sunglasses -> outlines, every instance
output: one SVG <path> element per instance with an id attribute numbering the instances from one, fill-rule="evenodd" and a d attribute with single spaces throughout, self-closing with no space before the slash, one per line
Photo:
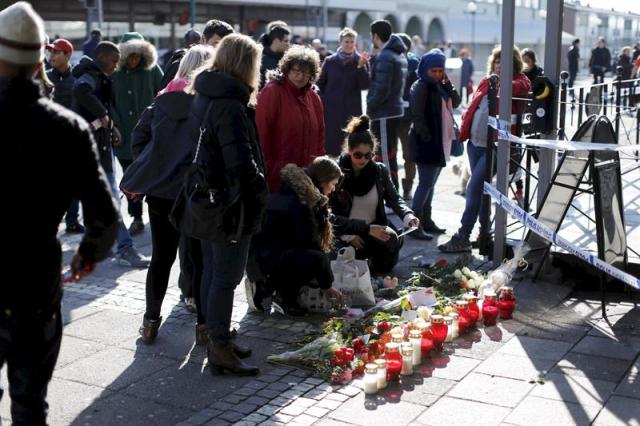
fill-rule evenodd
<path id="1" fill-rule="evenodd" d="M 372 159 L 374 154 L 370 151 L 366 153 L 358 152 L 360 151 L 356 151 L 351 154 L 354 158 L 359 160 L 364 158 L 368 160 L 370 160 Z"/>

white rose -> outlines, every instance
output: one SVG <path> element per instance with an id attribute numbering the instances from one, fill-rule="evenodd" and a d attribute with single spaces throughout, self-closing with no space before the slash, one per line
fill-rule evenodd
<path id="1" fill-rule="evenodd" d="M 468 280 L 467 281 L 467 287 L 471 289 L 476 288 L 476 283 L 474 279 L 470 279 Z"/>
<path id="2" fill-rule="evenodd" d="M 456 270 L 455 270 L 453 274 L 455 278 L 460 279 L 462 278 L 462 272 L 458 269 Z"/>
<path id="3" fill-rule="evenodd" d="M 468 267 L 464 267 L 462 270 L 462 273 L 468 276 L 472 273 L 471 272 L 469 268 Z"/>
<path id="4" fill-rule="evenodd" d="M 475 271 L 471 271 L 471 276 L 474 280 L 478 280 L 480 277 L 480 275 Z"/>
<path id="5" fill-rule="evenodd" d="M 418 306 L 417 313 L 418 317 L 425 321 L 428 321 L 430 318 L 430 314 L 429 309 L 425 306 L 420 306 L 419 308 Z"/>

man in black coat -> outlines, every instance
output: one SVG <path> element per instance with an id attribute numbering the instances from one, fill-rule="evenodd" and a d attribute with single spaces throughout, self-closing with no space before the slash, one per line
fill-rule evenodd
<path id="1" fill-rule="evenodd" d="M 280 60 L 289 47 L 289 41 L 290 31 L 286 23 L 282 21 L 274 21 L 267 24 L 267 32 L 259 37 L 259 42 L 263 44 L 263 51 L 260 72 L 260 89 L 266 84 L 266 75 L 268 71 L 277 69 Z"/>
<path id="2" fill-rule="evenodd" d="M 114 71 L 120 58 L 119 48 L 111 42 L 100 42 L 96 48 L 96 61 L 85 56 L 73 70 L 73 74 L 76 79 L 73 89 L 72 109 L 89 122 L 98 146 L 101 164 L 107 176 L 114 198 L 119 202 L 120 194 L 115 178 L 112 144 L 121 143 L 121 137 L 111 118 L 112 94 L 112 88 L 110 76 Z M 116 257 L 118 265 L 145 268 L 149 266 L 149 260 L 140 255 L 134 246 L 133 240 L 120 217 Z"/>
<path id="3" fill-rule="evenodd" d="M 580 39 L 575 39 L 572 43 L 572 45 L 568 52 L 567 56 L 569 69 L 569 78 L 568 87 L 571 88 L 573 87 L 578 71 L 579 67 L 580 52 L 579 54 Z M 573 91 L 570 92 L 573 94 Z"/>
<path id="4" fill-rule="evenodd" d="M 182 59 L 186 54 L 189 48 L 194 45 L 200 43 L 202 35 L 197 30 L 189 29 L 184 36 L 184 47 L 174 51 L 169 59 L 165 64 L 164 73 L 161 83 L 161 88 L 165 88 L 175 77 L 179 68 L 180 63 Z"/>
<path id="5" fill-rule="evenodd" d="M 590 70 L 593 75 L 595 84 L 604 82 L 605 73 L 611 69 L 612 60 L 610 50 L 606 46 L 605 39 L 601 37 L 598 41 L 596 48 L 592 50 L 589 64 Z"/>
<path id="6" fill-rule="evenodd" d="M 68 40 L 62 39 L 58 39 L 45 47 L 50 51 L 50 56 L 51 68 L 47 72 L 47 76 L 54 85 L 53 100 L 66 108 L 71 109 L 72 99 L 72 91 L 75 78 L 72 74 L 72 68 L 70 64 L 70 59 L 73 52 L 73 46 Z M 74 234 L 82 234 L 85 230 L 78 220 L 79 212 L 79 200 L 73 199 L 65 216 L 66 228 L 64 232 Z"/>
<path id="7" fill-rule="evenodd" d="M 373 43 L 380 51 L 371 67 L 371 76 L 367 100 L 367 113 L 373 122 L 372 130 L 381 143 L 380 119 L 386 119 L 387 146 L 389 167 L 394 185 L 399 189 L 397 155 L 398 133 L 399 120 L 404 114 L 404 106 L 403 95 L 408 66 L 407 59 L 403 54 L 406 48 L 401 38 L 397 35 L 392 33 L 392 26 L 387 20 L 376 20 L 371 25 L 371 32 Z"/>
<path id="8" fill-rule="evenodd" d="M 77 198 L 83 203 L 86 232 L 72 261 L 70 277 L 78 278 L 92 271 L 96 263 L 106 257 L 117 233 L 117 216 L 104 174 L 99 165 L 94 141 L 87 123 L 75 114 L 41 96 L 38 85 L 33 81 L 43 59 L 44 23 L 28 3 L 18 2 L 0 12 L 0 127 L 19 129 L 20 137 L 5 145 L 6 156 L 18 161 L 17 167 L 3 167 L 2 181 L 12 183 L 5 186 L 7 198 L 21 207 L 21 213 L 3 233 L 12 246 L 5 254 L 5 277 L 0 285 L 0 369 L 6 361 L 13 425 L 46 425 L 47 403 L 45 399 L 48 385 L 58 356 L 62 333 L 60 306 L 62 296 L 61 267 L 62 260 L 60 243 L 56 237 L 58 226 L 72 198 Z"/>

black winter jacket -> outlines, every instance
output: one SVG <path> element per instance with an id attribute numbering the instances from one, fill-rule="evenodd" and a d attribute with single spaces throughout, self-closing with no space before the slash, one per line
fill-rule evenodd
<path id="1" fill-rule="evenodd" d="M 192 111 L 199 123 L 203 121 L 207 110 L 211 106 L 209 114 L 205 121 L 208 126 L 202 153 L 204 161 L 208 163 L 209 181 L 214 187 L 223 188 L 231 193 L 240 195 L 244 211 L 244 221 L 243 236 L 252 235 L 260 229 L 265 210 L 267 194 L 264 159 L 255 124 L 255 114 L 253 109 L 249 107 L 250 88 L 239 80 L 225 73 L 213 71 L 202 72 L 195 80 L 195 89 L 197 93 L 192 105 Z"/>
<path id="2" fill-rule="evenodd" d="M 323 251 L 322 236 L 331 228 L 338 234 L 347 234 L 364 235 L 368 233 L 369 226 L 363 221 L 351 220 L 333 215 L 328 207 L 328 199 L 313 183 L 303 169 L 293 164 L 284 166 L 280 173 L 282 183 L 279 191 L 269 195 L 267 211 L 265 222 L 261 232 L 252 239 L 252 256 L 256 261 L 263 274 L 269 270 L 271 265 L 281 265 L 283 260 L 291 250 L 302 250 Z"/>
<path id="3" fill-rule="evenodd" d="M 0 79 L 0 125 L 6 129 L 19 129 L 20 138 L 4 145 L 6 158 L 21 162 L 19 167 L 2 167 L 2 178 L 7 199 L 20 205 L 20 214 L 14 216 L 11 223 L 4 231 L 4 236 L 13 246 L 4 254 L 5 276 L 0 285 L 0 313 L 7 309 L 28 314 L 50 315 L 61 299 L 61 248 L 57 236 L 58 227 L 72 199 L 78 199 L 82 202 L 84 222 L 86 229 L 78 250 L 82 257 L 90 261 L 100 261 L 107 256 L 117 234 L 118 218 L 107 182 L 98 162 L 96 147 L 87 123 L 74 113 L 47 99 L 41 97 L 38 86 L 29 80 L 14 80 Z"/>
<path id="4" fill-rule="evenodd" d="M 442 98 L 435 84 L 418 80 L 412 85 L 410 104 L 413 123 L 409 135 L 411 147 L 410 151 L 413 161 L 420 164 L 430 164 L 444 167 L 446 164 L 442 141 Z M 443 86 L 451 98 L 453 109 L 460 105 L 460 96 L 450 81 L 448 80 Z"/>
<path id="5" fill-rule="evenodd" d="M 72 70 L 72 74 L 75 78 L 72 93 L 72 110 L 77 113 L 88 122 L 91 123 L 95 120 L 110 115 L 113 94 L 112 89 L 111 79 L 103 73 L 94 60 L 85 55 Z M 102 128 L 93 132 L 97 144 L 101 164 L 106 173 L 113 173 L 113 150 L 111 142 L 111 130 Z"/>
<path id="6" fill-rule="evenodd" d="M 407 75 L 407 60 L 403 54 L 406 48 L 400 37 L 395 34 L 392 34 L 372 65 L 371 79 L 367 96 L 367 114 L 373 119 L 403 115 L 403 94 L 404 86 Z"/>
<path id="7" fill-rule="evenodd" d="M 263 50 L 261 63 L 260 70 L 260 87 L 262 88 L 267 82 L 266 75 L 268 71 L 274 70 L 278 68 L 278 64 L 280 60 L 284 55 L 284 53 L 277 53 L 273 51 L 270 47 L 270 42 L 266 34 L 263 34 L 258 41 L 263 45 Z"/>
<path id="8" fill-rule="evenodd" d="M 186 54 L 189 49 L 181 48 L 175 51 L 170 58 L 165 67 L 163 76 L 160 87 L 164 89 L 175 77 L 179 68 L 180 62 Z"/>
<path id="9" fill-rule="evenodd" d="M 181 92 L 170 92 L 157 97 L 152 105 L 146 108 L 133 131 L 132 138 L 132 152 L 134 161 L 127 169 L 119 187 L 127 194 L 144 194 L 165 199 L 175 199 L 184 181 L 184 175 L 193 158 L 197 141 L 199 135 L 198 130 L 199 123 L 191 113 L 191 107 L 194 96 Z"/>
<path id="10" fill-rule="evenodd" d="M 589 65 L 591 73 L 598 72 L 605 72 L 610 70 L 612 66 L 612 62 L 610 50 L 606 47 L 601 48 L 597 47 L 592 50 Z"/>
<path id="11" fill-rule="evenodd" d="M 75 78 L 72 74 L 71 66 L 65 73 L 60 73 L 55 69 L 53 68 L 47 71 L 47 76 L 54 85 L 53 100 L 66 108 L 71 109 L 72 107 L 72 92 L 75 80 Z"/>
<path id="12" fill-rule="evenodd" d="M 386 215 L 384 207 L 385 203 L 399 218 L 404 219 L 405 216 L 413 212 L 399 195 L 391 179 L 390 173 L 383 163 L 372 162 L 376 172 L 375 183 L 378 195 L 378 203 L 376 209 L 376 215 L 373 224 L 388 226 L 390 225 Z M 344 155 L 339 158 L 339 163 L 344 175 L 342 182 L 330 196 L 330 204 L 333 214 L 340 218 L 339 221 L 354 221 L 353 219 L 348 219 L 350 215 L 353 204 L 353 195 L 348 192 L 344 184 L 353 174 L 350 156 Z M 364 230 L 362 227 L 359 232 L 351 232 L 351 229 L 345 228 L 336 228 L 336 234 L 340 235 L 351 234 L 357 234 L 361 235 Z M 361 223 L 364 224 L 364 221 L 355 221 Z M 366 229 L 368 232 L 368 224 Z"/>

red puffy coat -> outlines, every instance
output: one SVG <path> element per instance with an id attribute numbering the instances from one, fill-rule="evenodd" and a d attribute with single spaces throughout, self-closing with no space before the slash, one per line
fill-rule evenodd
<path id="1" fill-rule="evenodd" d="M 469 140 L 471 135 L 471 129 L 474 115 L 482 99 L 488 94 L 489 86 L 489 80 L 487 76 L 481 80 L 473 96 L 472 100 L 467 110 L 462 117 L 462 123 L 459 140 L 462 142 Z M 512 97 L 526 98 L 531 88 L 531 82 L 523 73 L 515 75 L 512 82 Z M 518 114 L 524 112 L 526 105 L 526 101 L 512 100 L 512 114 Z M 515 128 L 512 126 L 511 132 L 515 134 Z M 497 88 L 499 94 L 499 84 Z"/>
<path id="2" fill-rule="evenodd" d="M 278 191 L 280 184 L 279 172 L 286 164 L 293 163 L 300 167 L 307 167 L 315 157 L 325 155 L 325 133 L 323 107 L 320 97 L 309 85 L 302 89 L 297 89 L 288 78 L 283 77 L 271 81 L 262 89 L 258 96 L 258 101 L 256 109 L 256 122 L 265 158 L 268 188 L 270 192 Z"/>

